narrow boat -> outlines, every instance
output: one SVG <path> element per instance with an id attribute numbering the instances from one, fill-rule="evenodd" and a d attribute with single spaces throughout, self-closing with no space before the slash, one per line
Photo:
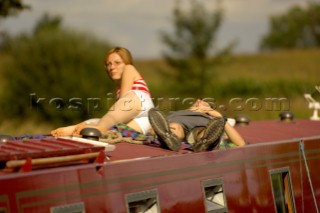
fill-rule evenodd
<path id="1" fill-rule="evenodd" d="M 24 139 L 9 140 L 0 144 L 0 213 L 50 212 L 55 213 L 102 212 L 115 213 L 138 212 L 188 213 L 203 212 L 301 212 L 319 212 L 320 198 L 320 121 L 304 119 L 252 121 L 246 125 L 234 126 L 249 144 L 243 147 L 239 147 L 195 153 L 185 149 L 175 152 L 152 146 L 122 142 L 111 144 L 85 139 L 43 137 Z"/>

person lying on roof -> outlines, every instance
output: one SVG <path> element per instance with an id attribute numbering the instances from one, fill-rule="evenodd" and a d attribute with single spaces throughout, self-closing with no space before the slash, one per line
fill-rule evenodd
<path id="1" fill-rule="evenodd" d="M 149 111 L 148 117 L 153 130 L 158 137 L 160 142 L 163 147 L 177 152 L 181 147 L 181 142 L 185 141 L 190 144 L 195 152 L 210 150 L 215 149 L 219 143 L 222 136 L 223 136 L 224 132 L 231 142 L 238 146 L 244 146 L 246 143 L 239 133 L 235 130 L 219 112 L 211 108 L 209 103 L 199 99 L 188 109 L 170 112 L 166 118 L 165 114 L 160 110 L 152 107 Z"/>

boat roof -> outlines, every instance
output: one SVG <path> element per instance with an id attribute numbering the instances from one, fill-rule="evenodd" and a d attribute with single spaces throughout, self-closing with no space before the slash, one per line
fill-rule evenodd
<path id="1" fill-rule="evenodd" d="M 283 141 L 301 140 L 307 138 L 320 137 L 320 121 L 314 121 L 306 119 L 295 119 L 297 120 L 289 121 L 271 120 L 255 121 L 251 122 L 247 125 L 236 125 L 235 128 L 241 135 L 249 145 L 259 144 L 264 143 L 269 143 Z M 193 153 L 187 149 L 182 149 L 177 152 L 172 151 L 150 146 L 132 144 L 123 142 L 116 144 L 116 149 L 110 153 L 110 159 L 116 161 L 128 159 L 152 157 L 158 156 Z"/>
<path id="2" fill-rule="evenodd" d="M 304 119 L 298 119 L 288 122 L 273 120 L 255 121 L 251 122 L 247 125 L 236 125 L 235 127 L 249 145 L 247 146 L 254 146 L 255 144 L 270 143 L 282 141 L 293 141 L 302 140 L 306 138 L 311 138 L 315 137 L 320 138 L 320 121 L 315 121 Z M 81 143 L 76 143 L 72 140 L 50 137 L 48 138 L 12 141 L 4 143 L 0 143 L 0 163 L 11 160 L 16 160 L 30 158 L 43 158 L 55 156 L 64 156 L 85 153 L 90 149 L 93 152 L 98 152 L 104 150 L 105 147 L 99 145 L 84 145 Z M 180 149 L 179 152 L 170 151 L 156 146 L 152 146 L 136 144 L 124 142 L 109 145 L 116 148 L 112 151 L 106 151 L 106 162 L 121 162 L 151 158 L 163 156 L 186 154 L 192 154 L 193 152 L 188 149 Z M 14 151 L 5 152 L 8 147 Z"/>
<path id="3" fill-rule="evenodd" d="M 244 138 L 249 144 L 252 144 L 268 142 L 274 142 L 284 140 L 300 139 L 320 136 L 320 121 L 316 121 L 305 119 L 297 119 L 292 121 L 270 120 L 255 121 L 250 123 L 249 125 L 243 126 L 234 126 L 238 131 Z"/>

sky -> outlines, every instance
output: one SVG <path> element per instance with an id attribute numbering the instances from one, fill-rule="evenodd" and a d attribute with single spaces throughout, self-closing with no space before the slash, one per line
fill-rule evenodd
<path id="1" fill-rule="evenodd" d="M 159 31 L 171 33 L 173 29 L 173 16 L 174 0 L 95 0 L 91 1 L 85 0 L 23 0 L 24 3 L 31 6 L 31 10 L 24 10 L 16 16 L 0 20 L 0 29 L 9 32 L 12 36 L 22 32 L 30 32 L 44 13 L 61 16 L 63 21 L 63 25 L 81 32 L 89 33 L 102 40 L 111 42 L 111 44 L 128 48 L 132 53 L 134 58 L 145 59 L 153 59 L 160 58 L 166 46 L 161 42 Z M 272 15 L 283 14 L 290 8 L 295 5 L 300 5 L 304 6 L 309 0 L 223 0 L 222 5 L 225 12 L 224 17 L 216 42 L 218 48 L 221 48 L 230 42 L 236 40 L 238 43 L 233 52 L 237 54 L 249 54 L 257 52 L 261 37 L 268 32 L 269 20 Z M 215 0 L 198 0 L 204 4 L 208 11 L 214 11 L 217 5 Z M 190 0 L 180 0 L 183 7 L 187 10 L 189 5 Z"/>

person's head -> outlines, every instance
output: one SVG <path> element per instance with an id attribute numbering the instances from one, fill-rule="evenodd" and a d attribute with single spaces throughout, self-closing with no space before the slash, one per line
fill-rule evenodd
<path id="1" fill-rule="evenodd" d="M 105 68 L 106 68 L 108 74 L 112 80 L 117 80 L 121 79 L 121 78 L 125 65 L 133 64 L 133 61 L 132 56 L 129 50 L 125 48 L 121 47 L 114 47 L 107 52 L 104 59 Z"/>

